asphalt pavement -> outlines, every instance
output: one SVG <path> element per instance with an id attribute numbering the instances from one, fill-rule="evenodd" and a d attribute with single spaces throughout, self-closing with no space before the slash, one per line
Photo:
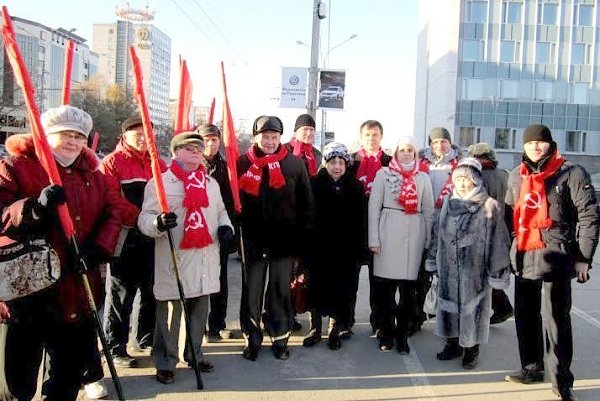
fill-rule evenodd
<path id="1" fill-rule="evenodd" d="M 480 363 L 474 371 L 463 370 L 460 359 L 452 361 L 438 361 L 434 355 L 442 349 L 444 341 L 433 334 L 433 321 L 425 323 L 421 331 L 409 339 L 411 353 L 405 357 L 393 350 L 388 352 L 379 351 L 377 340 L 370 337 L 367 270 L 364 266 L 361 276 L 354 337 L 344 341 L 339 351 L 332 351 L 327 348 L 325 336 L 322 342 L 311 348 L 302 348 L 302 337 L 309 327 L 307 313 L 298 317 L 304 328 L 292 336 L 290 343 L 290 358 L 286 361 L 276 360 L 271 353 L 267 337 L 258 359 L 253 363 L 240 356 L 245 342 L 240 337 L 203 345 L 207 358 L 215 364 L 215 371 L 203 375 L 205 390 L 197 391 L 193 372 L 183 362 L 178 365 L 174 384 L 166 385 L 157 382 L 151 356 L 133 350 L 131 354 L 141 357 L 142 367 L 135 369 L 118 369 L 126 400 L 275 400 L 282 401 L 305 400 L 354 400 L 358 401 L 425 400 L 495 400 L 509 401 L 526 400 L 559 400 L 552 394 L 550 382 L 528 385 L 508 383 L 503 380 L 506 374 L 520 367 L 514 323 L 513 319 L 491 327 L 489 343 L 481 346 Z M 575 389 L 581 401 L 600 401 L 600 356 L 598 345 L 600 334 L 600 259 L 597 255 L 591 280 L 584 285 L 573 282 L 573 302 L 572 319 L 575 349 L 572 369 L 576 378 Z M 229 300 L 227 325 L 239 334 L 238 314 L 241 291 L 240 262 L 232 256 L 229 265 Z M 106 382 L 109 387 L 109 400 L 117 400 L 107 369 Z M 512 299 L 512 285 L 507 291 Z M 86 399 L 82 391 L 81 400 Z"/>

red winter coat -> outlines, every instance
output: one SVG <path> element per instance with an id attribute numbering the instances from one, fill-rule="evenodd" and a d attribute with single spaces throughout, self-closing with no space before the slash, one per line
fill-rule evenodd
<path id="1" fill-rule="evenodd" d="M 0 208 L 2 215 L 0 230 L 0 243 L 5 243 L 39 233 L 45 237 L 57 252 L 61 261 L 61 276 L 58 287 L 61 308 L 65 321 L 77 321 L 81 315 L 89 312 L 88 302 L 79 276 L 74 268 L 74 258 L 59 223 L 41 219 L 33 219 L 32 210 L 42 189 L 50 184 L 48 178 L 35 154 L 32 135 L 11 135 L 6 142 L 6 149 L 12 155 L 0 161 Z M 103 174 L 98 169 L 98 158 L 89 148 L 84 147 L 80 155 L 69 168 L 58 167 L 70 214 L 74 224 L 77 240 L 80 245 L 90 242 L 94 243 L 110 256 L 113 252 L 120 228 L 120 217 L 115 206 L 119 196 Z M 97 265 L 87 265 L 90 269 L 89 276 L 96 302 L 100 301 L 102 289 L 100 273 Z"/>

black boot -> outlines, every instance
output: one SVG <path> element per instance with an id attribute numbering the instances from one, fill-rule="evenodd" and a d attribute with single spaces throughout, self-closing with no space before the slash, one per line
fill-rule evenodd
<path id="1" fill-rule="evenodd" d="M 281 360 L 285 360 L 289 359 L 289 351 L 287 345 L 287 339 L 283 340 L 278 340 L 274 341 L 271 347 L 271 349 L 273 353 L 276 358 Z"/>
<path id="2" fill-rule="evenodd" d="M 464 369 L 468 369 L 469 370 L 473 369 L 477 366 L 478 362 L 479 350 L 479 345 L 477 344 L 472 347 L 464 348 L 464 355 L 462 363 Z"/>
<path id="3" fill-rule="evenodd" d="M 303 347 L 311 347 L 315 345 L 321 341 L 322 329 L 322 315 L 318 312 L 314 310 L 310 310 L 310 317 L 311 327 L 309 331 L 304 338 L 303 343 Z"/>
<path id="4" fill-rule="evenodd" d="M 407 326 L 406 322 L 402 321 L 398 322 L 396 330 L 396 350 L 401 354 L 405 355 L 410 353 L 410 348 L 407 341 L 408 335 L 407 330 Z"/>
<path id="5" fill-rule="evenodd" d="M 328 347 L 332 350 L 339 350 L 341 347 L 340 331 L 338 325 L 334 322 L 332 329 L 331 327 L 330 333 L 328 339 Z"/>
<path id="6" fill-rule="evenodd" d="M 442 360 L 449 360 L 457 358 L 463 355 L 463 348 L 459 344 L 459 340 L 456 336 L 455 338 L 448 338 L 444 347 L 443 351 L 436 355 L 437 359 Z"/>

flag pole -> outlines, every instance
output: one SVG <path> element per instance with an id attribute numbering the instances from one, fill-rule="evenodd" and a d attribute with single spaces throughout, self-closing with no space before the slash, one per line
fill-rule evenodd
<path id="1" fill-rule="evenodd" d="M 134 97 L 136 98 L 142 119 L 145 137 L 151 159 L 152 172 L 157 195 L 157 199 L 163 213 L 169 212 L 159 161 L 159 157 L 150 119 L 149 112 L 142 83 L 142 75 L 141 66 L 133 44 L 129 49 L 130 56 L 134 73 Z M 199 366 L 196 357 L 195 350 L 191 333 L 191 321 L 182 283 L 171 230 L 169 228 L 167 232 L 174 272 L 185 322 L 186 338 L 187 344 L 191 352 L 191 356 L 197 384 L 197 389 L 202 390 L 204 387 Z"/>
<path id="2" fill-rule="evenodd" d="M 64 67 L 65 65 L 63 80 L 62 103 L 64 105 L 70 104 L 71 80 L 72 67 L 73 63 L 74 42 L 69 39 L 65 52 Z"/>
<path id="3" fill-rule="evenodd" d="M 18 84 L 23 91 L 32 130 L 34 145 L 37 157 L 48 176 L 51 183 L 62 186 L 62 182 L 53 156 L 42 126 L 39 111 L 34 101 L 34 89 L 23 59 L 17 44 L 11 19 L 7 7 L 2 6 L 2 34 L 7 55 Z M 107 343 L 89 282 L 87 266 L 79 250 L 74 228 L 66 203 L 57 207 L 58 218 L 62 226 L 66 238 L 71 241 L 76 260 L 80 261 L 79 270 L 88 302 L 94 318 L 96 332 L 103 346 L 103 350 L 108 364 L 114 386 L 120 401 L 125 401 L 118 375 L 108 349 Z"/>

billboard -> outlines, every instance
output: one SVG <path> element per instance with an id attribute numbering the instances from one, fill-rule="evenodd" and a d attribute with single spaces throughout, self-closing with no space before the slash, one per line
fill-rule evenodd
<path id="1" fill-rule="evenodd" d="M 306 108 L 307 76 L 307 68 L 291 67 L 282 67 L 282 78 L 280 102 L 280 107 L 289 108 Z"/>
<path id="2" fill-rule="evenodd" d="M 345 77 L 346 73 L 345 70 L 321 70 L 319 77 L 319 94 L 318 107 L 324 109 L 341 110 L 344 108 L 345 84 Z"/>

